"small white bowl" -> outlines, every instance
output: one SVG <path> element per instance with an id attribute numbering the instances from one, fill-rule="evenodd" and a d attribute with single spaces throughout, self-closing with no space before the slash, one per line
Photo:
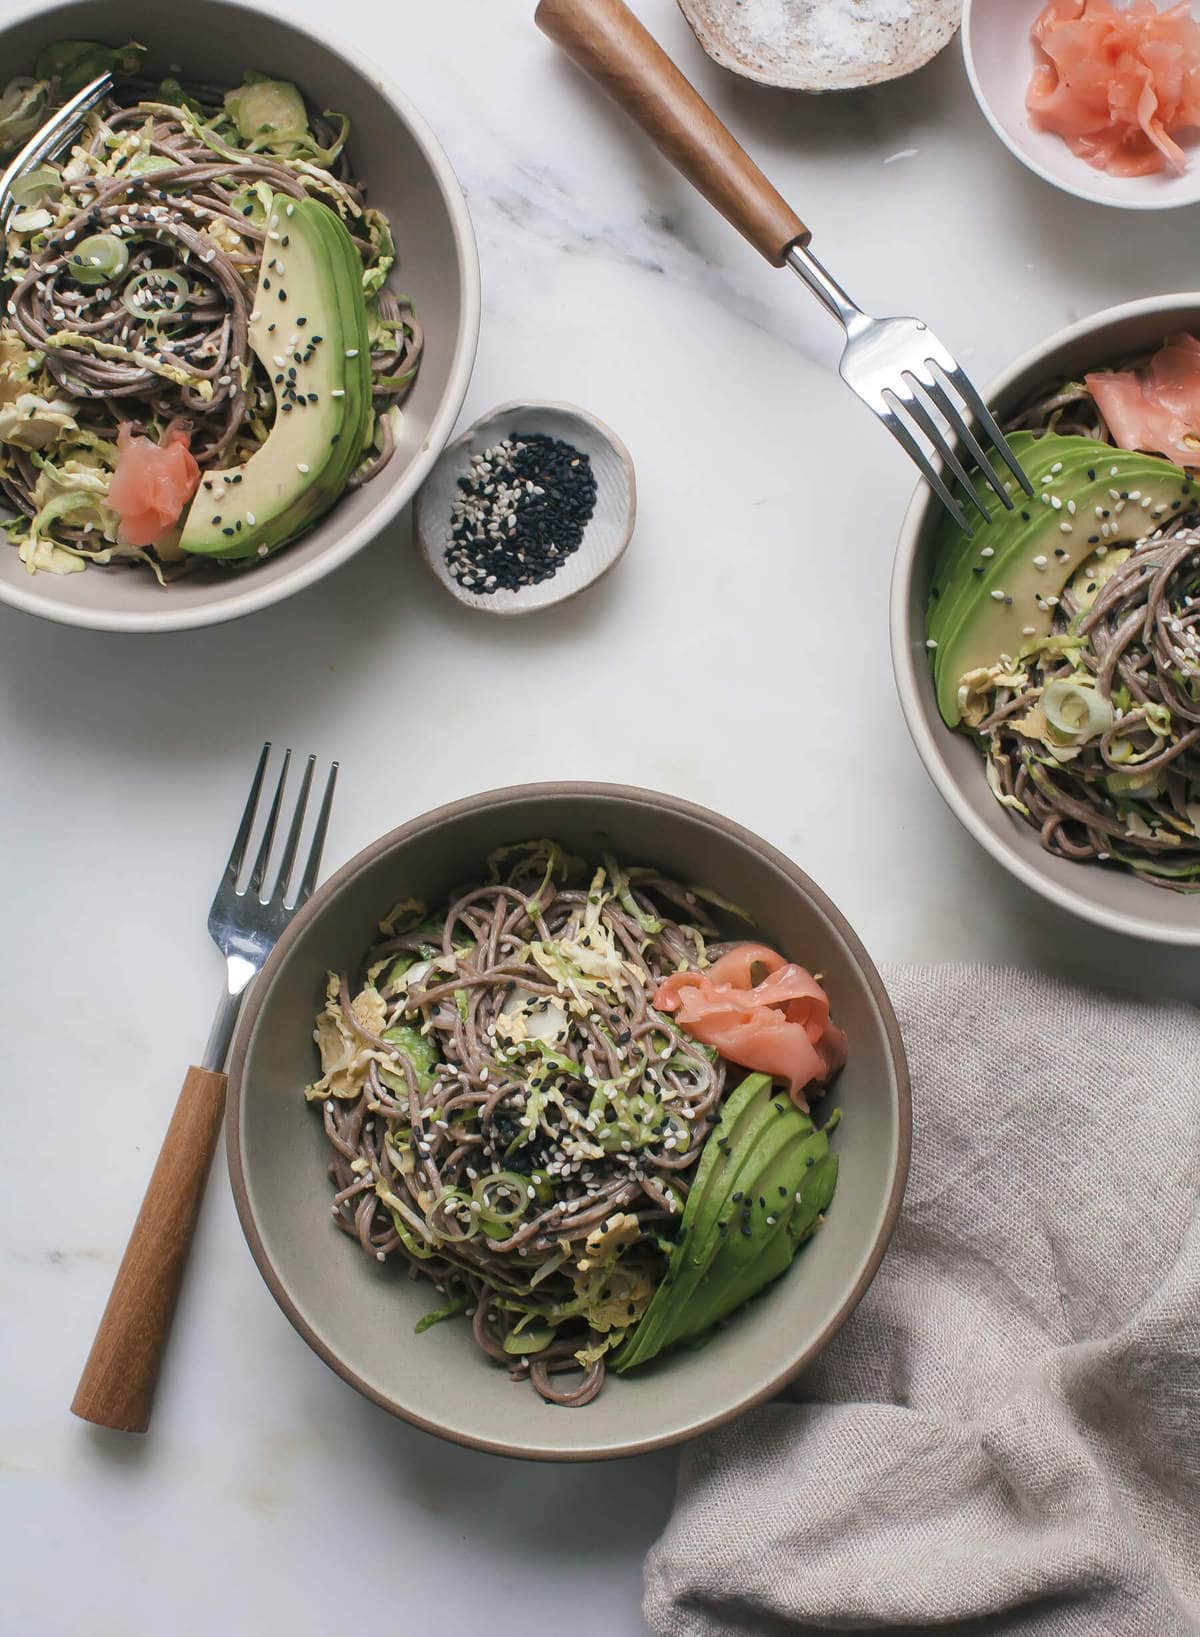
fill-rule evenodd
<path id="1" fill-rule="evenodd" d="M 445 590 L 466 607 L 499 615 L 521 615 L 541 610 L 581 593 L 616 564 L 629 542 L 636 517 L 636 483 L 632 459 L 624 444 L 609 427 L 585 411 L 567 403 L 529 401 L 505 404 L 485 415 L 444 450 L 417 497 L 414 512 L 414 534 L 424 562 Z M 471 459 L 501 440 L 522 433 L 535 433 L 564 441 L 588 457 L 596 483 L 596 505 L 579 546 L 551 578 L 514 590 L 501 589 L 483 596 L 458 584 L 446 565 L 446 552 L 451 543 L 451 515 L 459 477 L 465 473 Z"/>
<path id="2" fill-rule="evenodd" d="M 978 105 L 999 138 L 1020 162 L 1049 183 L 1083 200 L 1124 209 L 1149 210 L 1181 208 L 1200 202 L 1200 132 L 1184 133 L 1178 140 L 1190 159 L 1188 169 L 1181 177 L 1166 171 L 1143 177 L 1118 177 L 1094 168 L 1073 154 L 1062 137 L 1032 128 L 1025 107 L 1026 92 L 1037 59 L 1030 31 L 1046 0 L 964 0 L 962 38 L 967 73 Z"/>

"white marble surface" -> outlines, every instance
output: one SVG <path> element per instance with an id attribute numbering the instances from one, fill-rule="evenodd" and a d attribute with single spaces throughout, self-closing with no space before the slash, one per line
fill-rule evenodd
<path id="1" fill-rule="evenodd" d="M 202 923 L 226 834 L 263 737 L 342 758 L 344 775 L 327 853 L 331 866 L 404 817 L 468 791 L 523 778 L 585 776 L 642 782 L 719 807 L 787 849 L 833 894 L 879 959 L 1010 959 L 1195 995 L 1198 959 L 1118 942 L 1054 914 L 1006 880 L 960 831 L 924 778 L 894 703 L 885 639 L 886 572 L 911 477 L 902 457 L 831 375 L 831 327 L 793 279 L 765 268 L 533 30 L 531 0 L 447 0 L 394 7 L 340 0 L 335 26 L 399 77 L 441 134 L 471 196 L 484 265 L 484 335 L 465 420 L 518 395 L 580 401 L 619 430 L 637 461 L 642 513 L 627 559 L 593 593 L 532 623 L 491 621 L 458 608 L 423 574 L 401 526 L 332 580 L 251 622 L 169 638 L 128 640 L 60 629 L 0 609 L 3 1075 L 8 1114 L 2 1225 L 4 1630 L 99 1637 L 347 1630 L 347 1614 L 421 1631 L 639 1633 L 639 1557 L 667 1516 L 674 1468 L 670 1454 L 598 1469 L 526 1467 L 446 1447 L 362 1402 L 311 1356 L 277 1311 L 245 1251 L 219 1161 L 150 1436 L 102 1435 L 66 1410 L 185 1061 L 204 1041 L 220 975 Z M 915 79 L 862 95 L 817 101 L 740 85 L 703 60 L 671 0 L 640 0 L 639 8 L 813 225 L 818 249 L 865 304 L 926 315 L 980 380 L 1054 326 L 1110 302 L 1194 283 L 1195 213 L 1146 224 L 1056 195 L 1002 153 L 972 104 L 955 47 Z M 294 11 L 329 27 L 328 5 L 299 0 Z"/>

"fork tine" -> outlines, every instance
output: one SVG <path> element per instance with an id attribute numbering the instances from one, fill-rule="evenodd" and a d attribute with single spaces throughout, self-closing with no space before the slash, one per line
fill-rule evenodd
<path id="1" fill-rule="evenodd" d="M 937 360 L 930 360 L 928 366 L 929 376 L 915 375 L 917 379 L 950 425 L 958 441 L 966 446 L 971 459 L 986 477 L 991 473 L 991 462 L 961 411 L 951 398 L 942 379 L 944 373 Z M 1002 483 L 997 491 L 1005 509 L 1012 510 L 1015 504 L 1006 485 Z"/>
<path id="2" fill-rule="evenodd" d="M 1033 486 L 1017 460 L 999 426 L 971 381 L 956 363 L 946 372 L 949 382 L 963 397 L 988 438 L 1026 494 L 1033 495 Z M 983 470 L 997 493 L 1003 499 L 1003 485 L 988 460 L 983 463 Z"/>
<path id="3" fill-rule="evenodd" d="M 893 409 L 889 407 L 881 413 L 880 418 L 900 443 L 919 470 L 926 482 L 934 491 L 959 528 L 969 537 L 973 537 L 973 531 L 958 503 L 929 460 L 924 450 Z"/>
<path id="4" fill-rule="evenodd" d="M 283 854 L 271 897 L 272 901 L 284 902 L 297 852 L 316 761 L 315 755 L 309 755 L 292 821 L 288 831 Z"/>
<path id="5" fill-rule="evenodd" d="M 320 868 L 321 858 L 330 816 L 339 764 L 335 761 L 331 766 L 311 844 L 307 861 L 295 901 L 297 907 L 310 897 L 316 883 Z"/>
<path id="6" fill-rule="evenodd" d="M 260 892 L 273 844 L 281 808 L 283 795 L 290 765 L 291 748 L 285 750 L 281 769 L 258 852 L 247 888 L 248 892 L 256 895 Z"/>
<path id="7" fill-rule="evenodd" d="M 989 514 L 979 498 L 969 474 L 935 418 L 928 410 L 917 387 L 924 389 L 921 379 L 906 370 L 905 375 L 913 389 L 907 397 L 899 398 L 905 410 L 934 447 L 944 464 L 955 476 L 969 500 L 985 523 L 990 522 Z M 959 426 L 959 417 L 950 413 L 947 417 L 952 431 Z"/>
<path id="8" fill-rule="evenodd" d="M 227 863 L 226 874 L 235 885 L 242 868 L 246 848 L 253 825 L 262 789 L 266 767 L 272 743 L 267 740 L 262 748 L 250 792 Z"/>

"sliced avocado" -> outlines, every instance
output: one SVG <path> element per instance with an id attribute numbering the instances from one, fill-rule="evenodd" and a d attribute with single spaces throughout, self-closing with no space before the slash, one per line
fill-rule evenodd
<path id="1" fill-rule="evenodd" d="M 771 1152 L 794 1136 L 794 1128 L 780 1125 L 780 1096 L 773 1093 L 771 1078 L 758 1074 L 741 1083 L 727 1104 L 717 1125 L 706 1140 L 696 1178 L 689 1193 L 677 1240 L 666 1275 L 633 1335 L 619 1354 L 626 1364 L 635 1363 L 666 1346 L 666 1328 L 685 1307 L 719 1247 L 719 1213 L 739 1187 L 740 1178 L 753 1156 Z"/>
<path id="2" fill-rule="evenodd" d="M 784 1270 L 778 1265 L 785 1247 L 788 1254 L 782 1265 L 786 1268 L 796 1247 L 791 1236 L 791 1221 L 800 1205 L 796 1198 L 818 1162 L 828 1158 L 828 1139 L 822 1131 L 813 1131 L 800 1141 L 791 1145 L 755 1178 L 749 1211 L 734 1215 L 707 1276 L 687 1314 L 683 1334 L 702 1333 L 745 1302 Z"/>
<path id="3" fill-rule="evenodd" d="M 186 519 L 179 545 L 184 551 L 228 560 L 267 555 L 305 531 L 341 497 L 362 455 L 373 421 L 371 369 L 361 263 L 347 230 L 333 211 L 314 199 L 293 200 L 276 193 L 267 217 L 267 238 L 249 331 L 250 344 L 274 384 L 276 416 L 265 443 L 242 466 L 205 472 Z"/>
<path id="4" fill-rule="evenodd" d="M 1188 504 L 1196 486 L 1188 473 L 1164 459 L 1114 448 L 1090 439 L 1048 435 L 1020 453 L 1036 491 L 1010 512 L 995 504 L 970 541 L 947 519 L 942 523 L 927 621 L 939 709 L 950 727 L 959 721 L 958 693 L 964 673 L 996 664 L 1050 631 L 1056 602 L 1068 580 L 1099 545 L 1118 547 L 1143 538 Z"/>
<path id="5" fill-rule="evenodd" d="M 731 1265 L 727 1250 L 732 1241 L 744 1242 L 753 1256 L 763 1243 L 765 1212 L 754 1212 L 753 1203 L 764 1184 L 764 1178 L 776 1175 L 812 1133 L 776 1125 L 762 1138 L 753 1164 L 744 1166 L 735 1180 L 739 1184 L 717 1202 L 712 1221 L 698 1226 L 699 1242 L 694 1254 L 683 1253 L 681 1270 L 672 1284 L 659 1321 L 639 1341 L 628 1362 L 639 1362 L 701 1332 L 709 1326 L 701 1319 L 717 1264 Z M 750 1235 L 742 1234 L 744 1226 L 750 1226 Z"/>
<path id="6" fill-rule="evenodd" d="M 706 1144 L 666 1275 L 636 1329 L 612 1360 L 618 1373 L 636 1366 L 674 1345 L 696 1338 L 786 1269 L 802 1237 L 807 1237 L 830 1195 L 828 1131 L 815 1131 L 812 1121 L 760 1075 L 752 1087 L 745 1081 L 734 1093 Z"/>

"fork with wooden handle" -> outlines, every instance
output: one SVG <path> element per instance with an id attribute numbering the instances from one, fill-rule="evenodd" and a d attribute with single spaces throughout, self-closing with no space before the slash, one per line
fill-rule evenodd
<path id="1" fill-rule="evenodd" d="M 260 756 L 250 793 L 209 917 L 209 933 L 226 959 L 227 983 L 200 1066 L 190 1066 L 71 1407 L 79 1417 L 117 1430 L 143 1432 L 149 1424 L 153 1397 L 222 1119 L 226 1087 L 225 1062 L 243 996 L 297 908 L 310 897 L 317 880 L 339 764 L 331 765 L 302 872 L 293 878 L 317 758 L 308 759 L 273 887 L 266 898 L 261 896 L 282 809 L 291 753 L 286 751 L 248 883 L 238 887 L 264 784 L 271 746 L 267 742 Z"/>
<path id="2" fill-rule="evenodd" d="M 846 332 L 840 376 L 900 443 L 959 527 L 971 534 L 966 514 L 942 473 L 959 482 L 963 501 L 988 521 L 987 512 L 963 459 L 971 462 L 1005 508 L 1012 509 L 1014 483 L 1031 494 L 1032 487 L 981 396 L 949 351 L 919 318 L 876 318 L 862 311 L 809 250 L 810 231 L 622 0 L 541 0 L 535 13 L 538 25 L 627 112 L 675 166 L 774 267 L 790 266 Z"/>

